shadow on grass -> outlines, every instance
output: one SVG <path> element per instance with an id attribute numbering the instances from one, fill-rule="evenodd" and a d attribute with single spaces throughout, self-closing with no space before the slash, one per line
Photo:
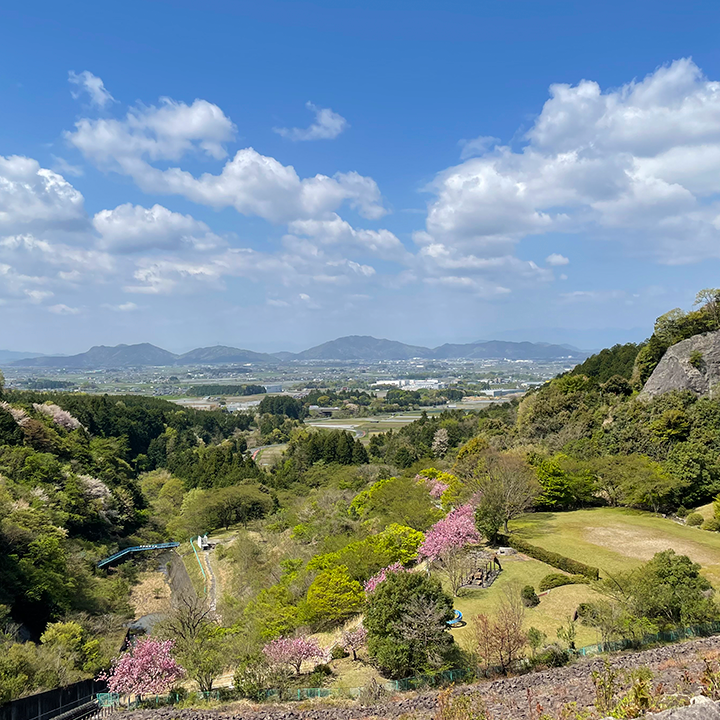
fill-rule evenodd
<path id="1" fill-rule="evenodd" d="M 556 513 L 550 512 L 536 512 L 523 516 L 522 518 L 511 523 L 511 532 L 518 537 L 528 540 L 534 538 L 549 534 L 555 529 L 555 525 Z"/>

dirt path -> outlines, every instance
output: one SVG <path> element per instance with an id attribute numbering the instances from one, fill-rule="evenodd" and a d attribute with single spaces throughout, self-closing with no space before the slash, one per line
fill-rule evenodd
<path id="1" fill-rule="evenodd" d="M 204 550 L 204 562 L 207 575 L 207 595 L 209 607 L 212 613 L 216 613 L 217 607 L 217 583 L 210 559 L 211 550 Z"/>

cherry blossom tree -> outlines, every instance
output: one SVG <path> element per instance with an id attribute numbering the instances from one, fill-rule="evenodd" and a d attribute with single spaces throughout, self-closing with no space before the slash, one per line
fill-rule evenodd
<path id="1" fill-rule="evenodd" d="M 33 403 L 34 409 L 39 412 L 50 417 L 54 423 L 68 430 L 74 430 L 82 427 L 81 422 L 74 417 L 68 412 L 64 410 L 56 404 L 48 403 L 43 404 Z"/>
<path id="2" fill-rule="evenodd" d="M 415 479 L 425 484 L 431 496 L 436 499 L 439 499 L 450 486 L 436 478 L 428 477 L 418 474 Z"/>
<path id="3" fill-rule="evenodd" d="M 429 529 L 418 552 L 420 557 L 424 557 L 446 575 L 450 583 L 454 595 L 456 595 L 469 569 L 469 564 L 466 551 L 467 545 L 480 542 L 480 536 L 476 528 L 474 518 L 474 509 L 472 505 L 466 504 L 455 509 Z"/>
<path id="4" fill-rule="evenodd" d="M 480 542 L 480 536 L 475 526 L 474 517 L 474 509 L 472 505 L 467 504 L 459 507 L 452 511 L 444 518 L 440 520 L 427 531 L 424 541 L 419 548 L 419 555 L 426 558 L 432 562 L 439 558 L 446 550 L 456 548 L 463 548 L 469 544 Z"/>
<path id="5" fill-rule="evenodd" d="M 400 562 L 397 562 L 379 571 L 378 573 L 367 580 L 364 585 L 365 594 L 371 594 L 377 587 L 381 583 L 387 578 L 388 574 L 392 573 L 405 572 L 406 570 Z"/>
<path id="6" fill-rule="evenodd" d="M 272 664 L 278 666 L 286 665 L 292 667 L 299 674 L 303 661 L 310 660 L 322 660 L 327 653 L 314 641 L 303 636 L 292 638 L 278 638 L 266 644 L 263 648 L 263 653 L 267 661 Z"/>
<path id="7" fill-rule="evenodd" d="M 357 651 L 366 644 L 367 638 L 367 630 L 361 625 L 354 629 L 343 632 L 341 640 L 342 646 L 346 651 L 352 651 L 353 661 L 357 661 Z"/>
<path id="8" fill-rule="evenodd" d="M 162 693 L 185 675 L 185 671 L 176 661 L 172 655 L 174 644 L 173 640 L 161 641 L 149 638 L 136 641 L 128 651 L 115 660 L 109 673 L 102 673 L 98 679 L 107 680 L 109 691 L 139 695 Z"/>

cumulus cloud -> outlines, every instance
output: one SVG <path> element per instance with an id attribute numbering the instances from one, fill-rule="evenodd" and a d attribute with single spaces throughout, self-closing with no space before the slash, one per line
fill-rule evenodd
<path id="1" fill-rule="evenodd" d="M 21 156 L 0 157 L 0 234 L 7 232 L 20 232 L 26 230 L 43 230 L 49 228 L 64 230 L 85 229 L 87 225 L 83 196 L 60 175 L 46 168 L 42 168 L 36 160 Z"/>
<path id="2" fill-rule="evenodd" d="M 297 128 L 273 128 L 274 131 L 283 137 L 295 141 L 306 141 L 322 139 L 333 139 L 339 136 L 349 125 L 344 117 L 328 108 L 320 108 L 316 106 L 311 102 L 307 102 L 305 106 L 315 114 L 315 122 L 305 129 Z"/>
<path id="3" fill-rule="evenodd" d="M 346 247 L 351 247 L 371 253 L 385 259 L 402 261 L 407 259 L 409 254 L 400 240 L 390 231 L 382 229 L 377 231 L 353 228 L 350 224 L 335 213 L 331 213 L 325 220 L 297 220 L 289 223 L 288 228 L 291 234 L 312 238 L 316 242 L 326 245 L 334 245 Z"/>
<path id="4" fill-rule="evenodd" d="M 191 248 L 199 250 L 213 249 L 224 244 L 223 240 L 213 233 L 207 225 L 189 215 L 173 212 L 162 206 L 157 204 L 150 208 L 125 203 L 112 210 L 102 210 L 93 217 L 93 224 L 100 236 L 99 244 L 101 248 L 118 252 L 130 252 L 152 249 L 172 249 Z"/>
<path id="5" fill-rule="evenodd" d="M 295 219 L 318 218 L 347 202 L 364 217 L 376 219 L 385 214 L 379 189 L 374 181 L 355 172 L 337 173 L 331 177 L 322 175 L 301 179 L 292 166 L 285 166 L 272 157 L 263 156 L 252 148 L 241 149 L 224 166 L 220 174 L 204 173 L 198 177 L 179 167 L 160 169 L 152 164 L 161 161 L 176 162 L 190 152 L 205 154 L 214 159 L 223 159 L 226 154 L 224 145 L 235 137 L 235 127 L 218 106 L 203 100 L 195 100 L 191 106 L 165 98 L 160 107 L 133 107 L 122 120 L 84 118 L 78 121 L 74 131 L 66 133 L 66 140 L 99 167 L 130 176 L 144 192 L 181 195 L 194 202 L 216 208 L 233 207 L 242 214 L 258 216 L 275 223 L 284 223 Z"/>
<path id="6" fill-rule="evenodd" d="M 547 257 L 545 261 L 548 265 L 553 266 L 562 266 L 566 265 L 570 262 L 568 258 L 560 254 L 556 253 L 552 253 Z"/>
<path id="7" fill-rule="evenodd" d="M 73 71 L 69 71 L 68 76 L 68 80 L 71 84 L 76 86 L 78 90 L 70 91 L 73 97 L 78 98 L 82 92 L 87 93 L 91 104 L 101 109 L 110 103 L 115 102 L 113 97 L 105 87 L 103 81 L 92 73 L 87 70 L 77 74 Z"/>
<path id="8" fill-rule="evenodd" d="M 658 69 L 643 79 L 606 92 L 596 83 L 585 79 L 576 85 L 558 84 L 550 87 L 550 97 L 528 133 L 520 150 L 500 145 L 439 174 L 429 188 L 435 195 L 428 212 L 427 233 L 441 243 L 488 255 L 505 255 L 521 238 L 553 231 L 570 231 L 632 243 L 634 250 L 667 263 L 693 262 L 708 257 L 720 257 L 720 205 L 715 197 L 720 190 L 720 83 L 709 81 L 691 60 L 683 59 Z"/>

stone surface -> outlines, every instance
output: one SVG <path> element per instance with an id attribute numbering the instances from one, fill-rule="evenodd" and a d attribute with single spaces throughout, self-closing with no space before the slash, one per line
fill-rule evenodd
<path id="1" fill-rule="evenodd" d="M 363 720 L 371 718 L 394 720 L 433 720 L 437 711 L 437 690 L 413 693 L 397 693 L 381 701 L 364 704 L 358 701 L 324 700 L 278 704 L 254 705 L 246 701 L 233 703 L 221 708 L 204 710 L 169 707 L 118 713 L 103 720 Z M 541 712 L 547 712 L 552 717 L 560 717 L 565 703 L 577 703 L 577 708 L 593 708 L 595 699 L 592 671 L 603 671 L 603 659 L 596 657 L 581 660 L 566 667 L 457 686 L 454 693 L 481 697 L 493 720 L 536 720 Z M 647 666 L 653 673 L 653 686 L 662 685 L 669 696 L 678 691 L 681 696 L 697 698 L 703 690 L 698 680 L 705 667 L 703 657 L 720 657 L 720 635 L 639 651 L 608 656 L 611 666 L 622 671 Z M 720 720 L 720 706 L 716 703 L 698 701 L 691 706 L 649 715 L 643 720 Z"/>
<path id="2" fill-rule="evenodd" d="M 706 702 L 697 702 L 687 707 L 664 711 L 660 713 L 647 715 L 645 720 L 720 720 L 720 704 L 709 700 Z"/>
<path id="3" fill-rule="evenodd" d="M 720 395 L 720 330 L 697 335 L 673 345 L 667 350 L 640 393 L 640 397 L 653 397 L 674 390 L 689 390 L 700 396 Z M 691 353 L 698 350 L 702 356 L 702 362 L 699 368 L 694 367 L 690 362 Z"/>

